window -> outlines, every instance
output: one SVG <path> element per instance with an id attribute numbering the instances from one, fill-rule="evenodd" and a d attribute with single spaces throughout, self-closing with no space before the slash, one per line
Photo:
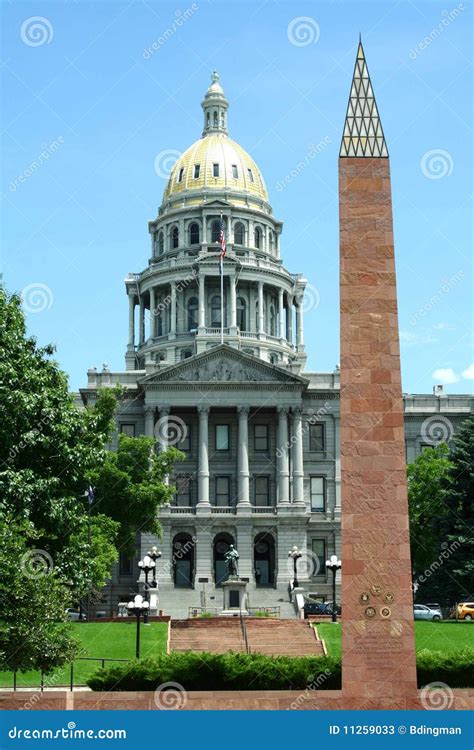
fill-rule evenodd
<path id="1" fill-rule="evenodd" d="M 217 451 L 228 451 L 230 448 L 230 430 L 229 425 L 224 424 L 220 424 L 215 426 L 215 446 Z"/>
<path id="2" fill-rule="evenodd" d="M 326 557 L 326 539 L 313 539 L 311 545 L 312 543 L 312 550 L 314 558 L 314 566 L 312 574 L 314 576 L 321 575 L 325 575 L 326 571 L 325 565 Z"/>
<path id="3" fill-rule="evenodd" d="M 133 573 L 133 561 L 132 557 L 121 551 L 119 557 L 119 575 L 124 576 L 131 576 Z"/>
<path id="4" fill-rule="evenodd" d="M 270 231 L 269 234 L 269 242 L 270 252 L 273 253 L 274 251 L 274 235 L 273 231 Z"/>
<path id="5" fill-rule="evenodd" d="M 183 435 L 182 439 L 178 442 L 176 446 L 178 450 L 185 452 L 190 452 L 191 448 L 191 430 L 189 424 L 184 424 L 184 432 L 182 429 Z"/>
<path id="6" fill-rule="evenodd" d="M 200 229 L 198 224 L 193 222 L 190 226 L 189 230 L 190 240 L 190 245 L 195 245 L 199 244 L 200 240 Z"/>
<path id="7" fill-rule="evenodd" d="M 162 255 L 164 251 L 164 236 L 162 231 L 160 231 L 158 235 L 158 251 L 159 255 Z"/>
<path id="8" fill-rule="evenodd" d="M 269 506 L 269 476 L 256 476 L 254 484 L 255 488 L 255 506 Z"/>
<path id="9" fill-rule="evenodd" d="M 198 179 L 200 175 L 200 164 L 195 164 L 194 166 L 194 170 L 193 175 L 194 179 Z"/>
<path id="10" fill-rule="evenodd" d="M 325 448 L 325 423 L 316 423 L 314 424 L 310 424 L 309 438 L 310 444 L 310 451 L 315 452 L 324 452 Z"/>
<path id="11" fill-rule="evenodd" d="M 228 507 L 230 504 L 230 478 L 227 476 L 217 476 L 215 480 L 215 505 L 222 507 Z"/>
<path id="12" fill-rule="evenodd" d="M 257 451 L 268 451 L 268 425 L 264 424 L 255 424 L 254 427 L 254 449 Z"/>
<path id="13" fill-rule="evenodd" d="M 238 169 L 237 165 L 233 164 L 232 167 L 232 176 L 234 179 L 238 179 Z"/>
<path id="14" fill-rule="evenodd" d="M 175 499 L 176 506 L 187 507 L 192 507 L 192 475 L 184 474 L 182 475 L 177 475 L 175 484 L 176 488 Z"/>
<path id="15" fill-rule="evenodd" d="M 219 178 L 219 165 L 218 163 L 214 163 L 213 166 L 213 177 L 217 178 L 218 176 Z"/>
<path id="16" fill-rule="evenodd" d="M 120 425 L 120 433 L 125 435 L 129 437 L 135 437 L 135 424 L 126 424 L 124 423 Z"/>
<path id="17" fill-rule="evenodd" d="M 220 234 L 220 221 L 216 220 L 212 222 L 211 229 L 211 242 L 219 242 Z"/>
<path id="18" fill-rule="evenodd" d="M 270 363 L 275 365 L 278 364 L 279 359 L 279 355 L 277 353 L 273 352 L 269 354 L 271 355 L 270 356 L 269 359 Z"/>
<path id="19" fill-rule="evenodd" d="M 177 226 L 174 226 L 171 233 L 171 242 L 172 248 L 178 248 L 179 244 L 179 231 Z"/>
<path id="20" fill-rule="evenodd" d="M 220 295 L 214 295 L 211 299 L 211 327 L 216 328 L 221 326 L 221 299 Z"/>
<path id="21" fill-rule="evenodd" d="M 240 331 L 247 331 L 246 310 L 246 302 L 244 298 L 238 296 L 237 301 L 237 325 Z"/>
<path id="22" fill-rule="evenodd" d="M 239 222 L 235 225 L 234 230 L 234 244 L 241 245 L 245 244 L 244 243 L 244 225 L 240 222 Z"/>
<path id="23" fill-rule="evenodd" d="M 313 512 L 325 512 L 325 481 L 324 477 L 314 477 L 310 477 L 310 488 L 311 510 Z"/>
<path id="24" fill-rule="evenodd" d="M 215 127 L 217 127 L 218 123 L 218 115 L 217 111 L 214 111 L 213 114 L 213 122 Z"/>
<path id="25" fill-rule="evenodd" d="M 274 336 L 275 338 L 276 334 L 276 312 L 274 304 L 270 304 L 270 322 L 269 320 L 270 335 Z"/>
<path id="26" fill-rule="evenodd" d="M 188 300 L 187 313 L 187 330 L 189 331 L 198 328 L 198 298 L 194 296 Z"/>
<path id="27" fill-rule="evenodd" d="M 251 168 L 248 168 L 248 175 L 251 183 L 255 182 L 254 181 L 253 173 Z"/>
<path id="28" fill-rule="evenodd" d="M 254 244 L 255 248 L 259 249 L 261 248 L 262 240 L 262 232 L 260 228 L 256 227 L 254 231 Z"/>
<path id="29" fill-rule="evenodd" d="M 184 173 L 184 169 L 182 166 L 179 170 L 178 175 L 178 183 L 182 182 L 183 177 Z"/>

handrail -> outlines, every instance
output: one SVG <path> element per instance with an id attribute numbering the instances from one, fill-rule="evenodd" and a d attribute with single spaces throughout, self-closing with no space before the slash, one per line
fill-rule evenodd
<path id="1" fill-rule="evenodd" d="M 101 662 L 101 667 L 105 668 L 105 662 L 130 662 L 130 659 L 107 657 L 78 657 L 76 660 L 70 663 L 70 670 L 69 687 L 70 691 L 73 691 L 74 683 L 74 665 L 75 661 L 97 661 Z M 44 670 L 40 670 L 40 691 L 44 693 L 45 681 L 45 674 Z M 17 692 L 17 674 L 18 670 L 14 669 L 13 672 L 13 691 Z"/>
<path id="2" fill-rule="evenodd" d="M 241 629 L 245 645 L 246 651 L 247 654 L 251 653 L 250 647 L 249 645 L 246 626 L 244 620 L 242 613 L 242 610 L 240 610 L 240 621 Z"/>

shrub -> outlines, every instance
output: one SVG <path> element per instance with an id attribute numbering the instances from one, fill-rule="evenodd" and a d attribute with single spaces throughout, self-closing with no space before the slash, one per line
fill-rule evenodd
<path id="1" fill-rule="evenodd" d="M 273 657 L 257 653 L 251 654 L 230 652 L 222 654 L 187 652 L 172 652 L 168 655 L 162 654 L 155 658 L 118 665 L 109 669 L 101 669 L 87 681 L 92 690 L 101 691 L 115 690 L 120 691 L 132 690 L 153 691 L 164 682 L 177 682 L 187 690 L 270 690 L 305 689 L 311 684 L 318 682 L 318 689 L 336 689 L 340 687 L 340 661 L 331 657 Z"/>
<path id="2" fill-rule="evenodd" d="M 470 648 L 465 648 L 455 652 L 446 653 L 424 649 L 417 654 L 417 670 L 418 686 L 422 687 L 432 682 L 439 681 L 446 683 L 449 687 L 453 688 L 474 687 L 474 649 Z"/>

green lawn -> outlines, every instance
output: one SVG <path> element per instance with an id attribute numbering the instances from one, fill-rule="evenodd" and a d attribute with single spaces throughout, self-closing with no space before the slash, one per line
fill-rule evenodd
<path id="1" fill-rule="evenodd" d="M 72 631 L 82 646 L 83 652 L 81 656 L 105 658 L 135 659 L 136 620 L 128 622 L 118 623 L 71 623 Z M 167 623 L 156 622 L 145 625 L 141 624 L 141 656 L 151 656 L 166 650 L 167 634 Z M 76 660 L 74 667 L 74 682 L 78 685 L 85 685 L 87 677 L 93 674 L 101 666 L 100 662 Z M 57 670 L 45 678 L 45 685 L 53 687 L 69 684 L 70 676 L 70 667 L 65 667 Z M 17 687 L 37 687 L 40 683 L 40 677 L 39 672 L 17 673 Z M 13 675 L 9 672 L 0 672 L 0 687 L 13 687 Z M 113 662 L 106 662 L 106 666 L 112 666 Z"/>
<path id="2" fill-rule="evenodd" d="M 474 648 L 474 623 L 449 621 L 443 622 L 430 622 L 416 621 L 415 625 L 416 647 L 417 652 L 426 649 L 446 653 L 460 650 L 466 647 Z M 341 632 L 340 625 L 329 623 L 318 623 L 317 628 L 320 638 L 324 639 L 329 655 L 341 656 Z"/>

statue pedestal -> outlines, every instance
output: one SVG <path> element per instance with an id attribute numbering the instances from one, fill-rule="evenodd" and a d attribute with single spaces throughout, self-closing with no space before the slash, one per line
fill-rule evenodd
<path id="1" fill-rule="evenodd" d="M 223 611 L 219 614 L 223 616 L 228 615 L 233 616 L 242 612 L 242 614 L 248 614 L 248 597 L 246 589 L 247 582 L 235 577 L 230 577 L 228 580 L 222 583 L 223 595 Z"/>

